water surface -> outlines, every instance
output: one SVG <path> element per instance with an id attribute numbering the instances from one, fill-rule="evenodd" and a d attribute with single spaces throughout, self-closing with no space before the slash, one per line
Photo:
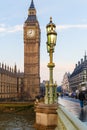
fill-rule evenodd
<path id="1" fill-rule="evenodd" d="M 28 112 L 24 113 L 20 113 L 22 114 L 14 113 L 9 113 L 11 114 L 5 113 L 0 113 L 0 130 L 35 130 L 34 125 L 35 120 L 35 116 L 34 113 L 30 112 L 32 113 L 26 113 Z"/>

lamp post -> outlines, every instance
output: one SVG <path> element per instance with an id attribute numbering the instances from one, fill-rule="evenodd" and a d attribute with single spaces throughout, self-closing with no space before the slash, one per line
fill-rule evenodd
<path id="1" fill-rule="evenodd" d="M 49 80 L 50 81 L 46 82 L 45 89 L 45 104 L 51 104 L 55 103 L 56 98 L 57 100 L 56 88 L 57 86 L 56 81 L 54 84 L 53 79 L 53 69 L 55 66 L 55 64 L 53 62 L 53 57 L 54 49 L 56 45 L 57 34 L 55 30 L 56 29 L 56 25 L 52 22 L 52 17 L 50 17 L 50 20 L 49 25 L 48 23 L 46 27 L 47 33 L 47 44 L 46 42 L 47 46 L 47 52 L 49 53 L 49 57 L 50 59 L 48 65 L 47 65 L 49 69 Z"/>

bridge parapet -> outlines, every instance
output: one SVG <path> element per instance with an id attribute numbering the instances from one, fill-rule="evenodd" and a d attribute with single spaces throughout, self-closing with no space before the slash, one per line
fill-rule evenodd
<path id="1" fill-rule="evenodd" d="M 61 105 L 58 105 L 58 111 L 57 109 L 58 117 L 58 124 L 56 129 L 54 130 L 87 130 L 87 126 L 83 123 L 71 113 L 67 110 Z"/>

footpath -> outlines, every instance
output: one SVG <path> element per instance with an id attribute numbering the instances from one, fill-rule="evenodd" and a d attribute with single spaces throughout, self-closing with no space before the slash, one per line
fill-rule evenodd
<path id="1" fill-rule="evenodd" d="M 87 105 L 84 106 L 83 110 L 81 110 L 79 100 L 77 99 L 75 99 L 67 97 L 62 97 L 64 98 L 59 97 L 58 99 L 58 103 L 62 105 L 72 113 L 84 123 L 87 125 Z"/>

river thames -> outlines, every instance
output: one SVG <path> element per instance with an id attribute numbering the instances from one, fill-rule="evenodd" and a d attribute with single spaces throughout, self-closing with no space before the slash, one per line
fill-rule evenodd
<path id="1" fill-rule="evenodd" d="M 32 114 L 32 112 L 28 114 L 27 112 L 25 113 L 20 113 L 22 114 L 14 113 L 9 113 L 11 114 L 5 113 L 0 113 L 0 130 L 35 130 L 34 125 L 35 120 L 35 116 L 33 112 Z"/>

